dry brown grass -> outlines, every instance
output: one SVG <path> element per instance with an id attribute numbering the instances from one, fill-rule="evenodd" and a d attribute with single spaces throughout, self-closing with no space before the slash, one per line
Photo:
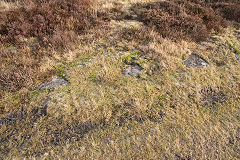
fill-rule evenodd
<path id="1" fill-rule="evenodd" d="M 209 41 L 200 43 L 185 41 L 173 41 L 162 37 L 158 32 L 145 26 L 140 22 L 124 20 L 120 21 L 112 20 L 108 27 L 105 27 L 101 30 L 91 29 L 84 35 L 78 36 L 78 43 L 69 51 L 40 49 L 43 56 L 37 65 L 41 72 L 45 73 L 53 65 L 60 64 L 58 68 L 65 71 L 67 80 L 71 83 L 56 89 L 40 91 L 34 90 L 11 93 L 4 90 L 4 96 L 0 103 L 0 143 L 0 158 L 5 159 L 142 159 L 230 159 L 236 160 L 240 158 L 239 138 L 240 128 L 239 122 L 240 104 L 240 66 L 234 55 L 234 50 L 229 46 L 229 42 L 239 47 L 239 30 L 232 28 L 227 28 L 222 33 L 212 35 Z M 132 77 L 125 77 L 121 72 L 126 66 L 125 61 L 134 56 L 134 62 L 139 64 L 147 71 L 138 78 Z M 209 67 L 195 68 L 187 67 L 182 63 L 194 51 L 210 63 Z M 30 65 L 35 66 L 35 58 L 28 49 L 17 49 L 22 58 L 21 65 L 26 68 Z M 3 64 L 1 69 L 7 70 L 17 63 L 16 55 L 12 52 L 13 58 L 8 54 L 3 54 L 3 61 L 8 58 L 9 65 Z M 30 86 L 32 81 L 24 81 L 24 85 Z"/>
<path id="2" fill-rule="evenodd" d="M 227 41 L 235 32 L 230 29 L 223 34 L 215 37 L 215 43 L 208 42 L 201 45 L 193 42 L 189 43 L 184 41 L 178 43 L 158 37 L 154 31 L 149 35 L 139 35 L 140 37 L 155 36 L 152 40 L 137 43 L 134 39 L 123 39 L 121 34 L 110 39 L 103 38 L 107 35 L 116 34 L 108 31 L 102 34 L 102 38 L 88 44 L 85 49 L 78 51 L 78 59 L 73 68 L 68 71 L 68 79 L 71 85 L 62 87 L 52 92 L 45 91 L 32 94 L 28 110 L 29 114 L 18 122 L 8 125 L 3 125 L 1 136 L 3 140 L 2 146 L 8 157 L 28 157 L 32 159 L 36 158 L 59 159 L 71 158 L 82 159 L 149 159 L 162 158 L 177 159 L 181 158 L 190 159 L 237 159 L 239 155 L 239 126 L 238 122 L 239 110 L 239 67 L 230 48 L 226 48 Z M 144 55 L 146 59 L 141 65 L 146 66 L 152 66 L 154 70 L 153 74 L 142 75 L 140 79 L 129 77 L 124 77 L 121 72 L 124 66 L 121 59 L 138 51 L 140 61 Z M 182 64 L 182 60 L 188 58 L 189 52 L 197 49 L 199 54 L 210 62 L 210 67 L 196 69 L 188 68 Z M 216 93 L 222 92 L 228 98 L 215 104 L 206 105 L 202 98 L 209 92 L 201 93 L 209 86 L 216 89 Z M 39 104 L 44 102 L 46 95 L 52 99 L 47 103 L 47 116 L 38 116 L 42 111 L 35 112 Z M 225 58 L 225 64 L 221 66 L 215 65 L 215 61 Z M 225 47 L 225 51 L 219 51 L 219 47 Z M 141 50 L 132 48 L 141 45 Z M 20 132 L 22 137 L 15 138 Z M 11 145 L 8 141 L 16 142 Z M 121 33 L 127 29 L 123 27 Z M 118 43 L 111 43 L 117 40 Z"/>
<path id="3" fill-rule="evenodd" d="M 0 3 L 0 11 L 9 11 L 17 8 L 21 6 L 20 5 L 17 1 L 15 2 L 8 2 L 4 0 L 2 0 Z"/>

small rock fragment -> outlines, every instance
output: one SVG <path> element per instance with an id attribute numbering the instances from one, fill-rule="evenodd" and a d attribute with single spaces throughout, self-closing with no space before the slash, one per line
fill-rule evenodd
<path id="1" fill-rule="evenodd" d="M 68 84 L 69 82 L 61 78 L 55 77 L 54 77 L 50 82 L 44 83 L 37 87 L 38 90 L 50 89 L 54 89 L 60 86 L 62 86 Z"/>
<path id="2" fill-rule="evenodd" d="M 239 61 L 240 61 L 240 54 L 235 54 L 236 59 Z"/>
<path id="3" fill-rule="evenodd" d="M 208 62 L 195 53 L 192 53 L 187 60 L 186 60 L 182 63 L 189 67 L 191 66 L 194 67 L 208 66 L 209 65 Z"/>
<path id="4" fill-rule="evenodd" d="M 124 71 L 123 69 L 123 74 L 126 76 L 132 76 L 136 77 L 139 76 L 140 73 L 145 73 L 145 72 L 142 67 L 136 64 L 135 64 L 128 66 L 128 69 L 127 67 Z"/>

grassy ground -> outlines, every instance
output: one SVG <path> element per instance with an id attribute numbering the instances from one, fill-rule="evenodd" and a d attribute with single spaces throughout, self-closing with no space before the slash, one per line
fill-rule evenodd
<path id="1" fill-rule="evenodd" d="M 240 30 L 236 27 L 231 26 L 218 33 L 212 31 L 208 40 L 201 42 L 197 42 L 189 40 L 173 40 L 169 38 L 163 38 L 156 29 L 149 27 L 143 23 L 136 20 L 133 12 L 130 8 L 137 3 L 147 3 L 147 1 L 134 0 L 118 2 L 114 0 L 103 1 L 99 0 L 95 5 L 96 10 L 108 12 L 108 23 L 104 23 L 101 28 L 91 28 L 84 34 L 78 35 L 78 41 L 70 45 L 73 46 L 65 50 L 41 48 L 43 55 L 36 66 L 33 79 L 17 90 L 2 90 L 0 105 L 1 109 L 0 124 L 0 159 L 141 159 L 174 159 L 178 160 L 191 159 L 240 159 L 240 62 L 235 58 L 236 48 L 240 48 Z M 39 91 L 34 89 L 40 82 L 47 81 L 51 76 L 57 74 L 61 76 L 66 74 L 65 78 L 69 81 L 69 85 L 62 86 L 54 90 L 47 90 Z M 185 66 L 183 62 L 193 52 L 197 53 L 208 62 L 209 66 L 194 68 Z M 147 73 L 143 73 L 138 77 L 125 76 L 121 73 L 128 65 L 129 60 L 142 66 Z M 25 47 L 20 53 L 25 57 L 27 53 L 32 53 Z M 2 6 L 11 6 L 4 2 Z M 12 63 L 8 67 L 5 63 L 2 67 L 8 68 Z M 133 15 L 130 19 L 128 14 Z M 3 49 L 8 48 L 3 45 Z M 8 9 L 13 7 L 4 7 Z"/>

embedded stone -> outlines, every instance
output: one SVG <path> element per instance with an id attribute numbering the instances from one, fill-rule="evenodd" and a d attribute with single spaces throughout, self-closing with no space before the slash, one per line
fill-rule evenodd
<path id="1" fill-rule="evenodd" d="M 235 58 L 239 61 L 240 61 L 240 54 L 235 54 Z"/>
<path id="2" fill-rule="evenodd" d="M 54 89 L 60 86 L 67 85 L 69 82 L 64 79 L 58 77 L 54 77 L 50 82 L 44 83 L 37 87 L 38 90 L 50 89 Z"/>
<path id="3" fill-rule="evenodd" d="M 132 76 L 136 77 L 139 76 L 140 73 L 145 73 L 145 72 L 142 67 L 136 64 L 132 64 L 134 65 L 129 65 L 128 68 L 127 67 L 124 71 L 123 69 L 123 74 L 126 76 Z"/>
<path id="4" fill-rule="evenodd" d="M 195 53 L 192 53 L 187 60 L 186 60 L 182 63 L 189 67 L 198 67 L 207 66 L 209 65 L 208 62 L 201 57 Z"/>

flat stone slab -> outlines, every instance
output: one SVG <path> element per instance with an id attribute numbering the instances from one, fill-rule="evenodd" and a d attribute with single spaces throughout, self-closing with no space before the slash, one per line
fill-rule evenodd
<path id="1" fill-rule="evenodd" d="M 123 74 L 126 76 L 134 76 L 135 77 L 139 76 L 140 73 L 145 73 L 145 72 L 142 67 L 136 64 L 132 64 L 134 65 L 129 65 L 124 71 L 123 69 Z"/>
<path id="2" fill-rule="evenodd" d="M 186 60 L 182 63 L 189 67 L 196 67 L 207 66 L 209 65 L 208 62 L 195 53 L 192 53 L 187 60 Z"/>
<path id="3" fill-rule="evenodd" d="M 239 61 L 240 61 L 240 54 L 235 54 L 235 58 Z"/>
<path id="4" fill-rule="evenodd" d="M 55 77 L 49 82 L 45 83 L 44 83 L 37 87 L 38 90 L 50 89 L 54 89 L 60 86 L 67 85 L 69 82 L 61 78 Z"/>

